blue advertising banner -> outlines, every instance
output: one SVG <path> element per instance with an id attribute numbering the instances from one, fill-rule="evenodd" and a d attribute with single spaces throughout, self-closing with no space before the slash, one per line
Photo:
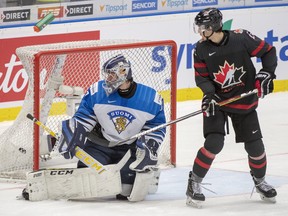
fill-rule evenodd
<path id="1" fill-rule="evenodd" d="M 199 7 L 204 6 L 202 7 L 214 6 L 218 5 L 218 0 L 192 0 L 192 3 L 193 7 Z"/>
<path id="2" fill-rule="evenodd" d="M 158 7 L 158 0 L 135 0 L 137 1 L 132 1 L 132 12 L 151 11 L 157 11 Z"/>

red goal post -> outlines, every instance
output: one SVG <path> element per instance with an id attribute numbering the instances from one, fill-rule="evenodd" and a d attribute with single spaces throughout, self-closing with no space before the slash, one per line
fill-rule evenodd
<path id="1" fill-rule="evenodd" d="M 0 137 L 0 177 L 7 176 L 11 178 L 11 173 L 14 178 L 22 178 L 19 173 L 46 167 L 57 164 L 62 163 L 64 159 L 60 157 L 55 147 L 50 154 L 52 159 L 46 160 L 42 160 L 49 150 L 48 133 L 25 117 L 28 113 L 32 114 L 49 128 L 57 133 L 58 131 L 59 122 L 71 117 L 77 108 L 82 96 L 91 84 L 101 79 L 101 67 L 104 62 L 111 57 L 121 53 L 131 62 L 133 80 L 148 85 L 154 88 L 163 96 L 165 103 L 165 111 L 167 122 L 176 119 L 177 66 L 177 47 L 175 42 L 170 40 L 158 41 L 114 40 L 96 40 L 94 41 L 81 41 L 60 43 L 29 46 L 18 48 L 16 52 L 21 61 L 26 72 L 29 78 L 29 84 L 22 109 L 12 126 L 5 131 Z M 167 128 L 167 135 L 160 149 L 159 158 L 160 165 L 176 165 L 176 123 Z"/>

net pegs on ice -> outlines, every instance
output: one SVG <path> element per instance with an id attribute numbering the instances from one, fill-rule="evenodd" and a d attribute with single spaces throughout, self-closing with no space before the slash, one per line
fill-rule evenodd
<path id="1" fill-rule="evenodd" d="M 48 13 L 47 15 L 38 22 L 36 24 L 33 28 L 35 32 L 39 32 L 44 28 L 56 18 L 54 17 L 53 13 Z"/>

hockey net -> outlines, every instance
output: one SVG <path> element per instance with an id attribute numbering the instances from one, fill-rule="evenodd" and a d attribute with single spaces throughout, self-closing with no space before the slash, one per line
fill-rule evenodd
<path id="1" fill-rule="evenodd" d="M 165 111 L 167 122 L 176 118 L 176 56 L 177 49 L 174 41 L 154 41 L 150 42 L 144 41 L 118 40 L 99 40 L 97 41 L 83 41 L 49 44 L 21 47 L 16 50 L 17 55 L 21 61 L 24 68 L 29 78 L 29 83 L 22 109 L 13 124 L 5 131 L 0 136 L 0 178 L 25 179 L 26 172 L 42 168 L 53 167 L 60 167 L 68 161 L 60 156 L 56 148 L 51 149 L 48 137 L 49 133 L 41 128 L 26 117 L 28 113 L 30 113 L 57 134 L 60 121 L 71 118 L 78 106 L 82 96 L 91 84 L 101 79 L 101 66 L 105 61 L 114 56 L 121 53 L 130 61 L 133 73 L 133 79 L 138 82 L 148 85 L 154 88 L 163 96 L 165 103 Z M 159 156 L 159 166 L 175 165 L 176 161 L 176 125 L 171 125 L 167 130 L 167 135 L 160 149 Z"/>

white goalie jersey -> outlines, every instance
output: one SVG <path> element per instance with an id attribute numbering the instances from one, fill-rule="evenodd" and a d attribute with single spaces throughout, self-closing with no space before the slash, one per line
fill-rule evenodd
<path id="1" fill-rule="evenodd" d="M 109 142 L 117 142 L 128 138 L 144 130 L 148 130 L 166 122 L 164 111 L 163 98 L 153 88 L 137 83 L 137 88 L 135 94 L 130 98 L 126 98 L 122 97 L 116 92 L 108 96 L 108 98 L 102 86 L 105 81 L 100 81 L 93 84 L 89 89 L 83 98 L 79 107 L 74 116 L 81 123 L 90 131 L 93 129 L 97 122 L 101 125 L 103 135 Z M 166 129 L 162 128 L 145 136 L 148 138 L 150 137 L 161 143 L 165 137 Z M 129 140 L 126 144 L 131 144 L 134 140 Z"/>

